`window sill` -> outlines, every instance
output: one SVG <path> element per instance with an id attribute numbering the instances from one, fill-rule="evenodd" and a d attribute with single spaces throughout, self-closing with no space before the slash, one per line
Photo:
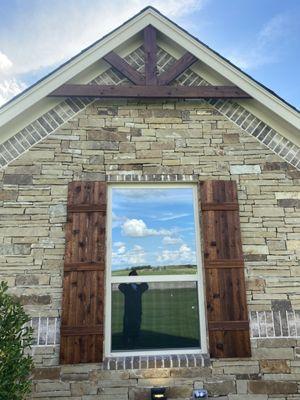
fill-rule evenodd
<path id="1" fill-rule="evenodd" d="M 210 365 L 210 358 L 209 354 L 201 354 L 197 353 L 197 354 L 164 355 L 154 356 L 135 356 L 113 357 L 108 357 L 104 359 L 103 364 L 103 370 L 122 370 L 139 369 L 162 368 L 183 368 L 202 367 L 206 367 Z"/>

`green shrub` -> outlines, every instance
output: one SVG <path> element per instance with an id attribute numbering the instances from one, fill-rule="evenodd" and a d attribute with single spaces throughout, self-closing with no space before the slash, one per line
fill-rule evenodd
<path id="1" fill-rule="evenodd" d="M 31 384 L 30 377 L 33 366 L 33 362 L 31 356 L 25 354 L 25 350 L 32 344 L 32 328 L 23 326 L 30 320 L 17 299 L 7 293 L 8 285 L 4 282 L 0 282 L 0 400 L 23 400 L 31 389 Z"/>

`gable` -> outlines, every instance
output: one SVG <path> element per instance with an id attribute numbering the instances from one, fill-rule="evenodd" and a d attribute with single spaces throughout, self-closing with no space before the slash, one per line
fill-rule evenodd
<path id="1" fill-rule="evenodd" d="M 285 104 L 280 104 L 283 108 L 279 109 L 280 100 L 276 99 L 276 108 L 271 92 L 265 93 L 265 98 L 261 98 L 264 88 L 260 87 L 259 92 L 255 93 L 256 83 L 252 81 L 253 87 L 249 87 L 249 78 L 234 67 L 204 45 L 198 42 L 152 8 L 148 8 L 70 61 L 40 83 L 3 107 L 0 113 L 0 132 L 3 142 L 0 146 L 0 164 L 3 168 L 34 145 L 53 132 L 93 101 L 88 98 L 68 98 L 63 100 L 44 97 L 64 82 L 75 83 L 94 83 L 98 85 L 128 85 L 128 80 L 101 59 L 109 50 L 114 49 L 136 70 L 143 73 L 144 69 L 144 56 L 140 31 L 150 23 L 160 31 L 158 39 L 157 66 L 159 74 L 165 71 L 181 57 L 185 48 L 198 56 L 199 61 L 180 75 L 171 85 L 196 86 L 208 86 L 212 84 L 228 84 L 237 83 L 239 87 L 251 94 L 252 99 L 239 101 L 210 99 L 206 100 L 221 113 L 242 129 L 252 135 L 286 161 L 299 169 L 299 113 Z M 20 112 L 14 115 L 13 108 L 18 108 Z M 30 120 L 34 115 L 34 121 Z"/>

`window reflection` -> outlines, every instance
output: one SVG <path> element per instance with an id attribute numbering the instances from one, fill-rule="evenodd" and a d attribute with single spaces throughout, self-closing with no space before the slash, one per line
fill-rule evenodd
<path id="1" fill-rule="evenodd" d="M 139 345 L 140 333 L 142 318 L 142 294 L 148 290 L 148 284 L 144 282 L 145 283 L 132 283 L 122 283 L 117 287 L 124 296 L 124 304 L 123 327 L 123 342 L 124 348 L 135 348 Z M 138 275 L 136 270 L 132 270 L 129 274 L 129 276 L 136 276 Z"/>
<path id="2" fill-rule="evenodd" d="M 112 284 L 112 351 L 140 350 L 163 349 L 196 348 L 200 348 L 199 322 L 198 309 L 197 282 L 147 282 L 139 283 L 131 282 L 133 283 Z"/>
<path id="3" fill-rule="evenodd" d="M 180 188 L 162 188 L 158 189 L 152 188 L 112 188 L 112 241 L 111 266 L 112 276 L 128 276 L 129 271 L 134 268 L 141 275 L 191 275 L 197 273 L 196 250 L 196 235 L 193 190 L 190 186 Z"/>

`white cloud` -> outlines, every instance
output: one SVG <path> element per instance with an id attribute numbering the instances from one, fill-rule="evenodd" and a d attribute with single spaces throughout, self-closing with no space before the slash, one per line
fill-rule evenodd
<path id="1" fill-rule="evenodd" d="M 125 1 L 117 0 L 106 2 L 98 0 L 79 0 L 75 2 L 71 0 L 54 0 L 48 1 L 29 2 L 26 6 L 21 2 L 15 6 L 11 24 L 7 24 L 3 20 L 0 27 L 0 85 L 6 86 L 1 71 L 3 66 L 10 69 L 10 78 L 16 81 L 24 80 L 19 75 L 30 74 L 36 71 L 53 68 L 79 52 L 124 22 L 145 7 L 145 2 L 141 0 L 129 0 Z M 180 18 L 202 7 L 206 0 L 187 0 L 183 3 L 176 0 L 150 0 L 148 4 L 158 8 L 159 10 L 172 18 Z M 12 90 L 6 92 L 2 90 L 2 102 L 15 94 Z M 40 75 L 44 75 L 43 71 Z"/>
<path id="2" fill-rule="evenodd" d="M 24 90 L 26 87 L 25 83 L 14 78 L 5 79 L 1 80 L 1 73 L 0 75 L 0 106 L 6 102 L 11 98 L 15 96 Z"/>
<path id="3" fill-rule="evenodd" d="M 145 264 L 145 258 L 146 254 L 142 246 L 136 245 L 135 244 L 131 250 L 125 251 L 121 253 L 118 251 L 112 253 L 112 261 L 113 265 L 122 266 L 122 268 L 125 268 L 134 265 L 136 266 Z M 118 250 L 123 248 L 124 247 L 119 247 Z"/>
<path id="4" fill-rule="evenodd" d="M 12 67 L 12 65 L 13 65 L 11 61 L 5 54 L 0 51 L 0 72 L 2 72 Z"/>
<path id="5" fill-rule="evenodd" d="M 8 100 L 16 95 L 25 89 L 26 85 L 21 81 L 12 76 L 12 70 L 13 64 L 11 60 L 9 59 L 7 55 L 0 51 L 0 105 L 4 103 Z"/>
<path id="6" fill-rule="evenodd" d="M 179 214 L 171 213 L 165 213 L 163 216 L 156 218 L 161 221 L 167 221 L 181 218 L 191 215 L 187 213 L 177 213 Z"/>
<path id="7" fill-rule="evenodd" d="M 122 226 L 122 233 L 124 236 L 135 237 L 157 236 L 164 235 L 169 235 L 171 232 L 167 230 L 163 229 L 159 230 L 148 228 L 144 221 L 141 219 L 127 219 L 123 225 Z"/>
<path id="8" fill-rule="evenodd" d="M 285 14 L 278 14 L 270 19 L 261 29 L 248 45 L 243 42 L 243 46 L 229 50 L 228 57 L 232 62 L 241 68 L 247 70 L 252 70 L 266 64 L 270 64 L 279 61 L 280 55 L 284 48 L 284 43 L 289 37 L 293 30 L 292 16 Z"/>
<path id="9" fill-rule="evenodd" d="M 157 261 L 162 264 L 172 264 L 189 263 L 193 264 L 196 263 L 196 256 L 195 251 L 191 251 L 193 250 L 188 246 L 186 244 L 182 244 L 179 249 L 173 251 L 169 250 L 163 250 L 157 257 Z"/>
<path id="10" fill-rule="evenodd" d="M 118 241 L 120 242 L 115 242 L 114 241 L 113 246 L 118 248 L 123 246 L 126 244 L 123 242 Z"/>
<path id="11" fill-rule="evenodd" d="M 182 243 L 182 239 L 177 237 L 173 237 L 167 236 L 165 237 L 164 237 L 162 242 L 163 242 L 164 245 L 171 245 L 180 244 Z"/>

